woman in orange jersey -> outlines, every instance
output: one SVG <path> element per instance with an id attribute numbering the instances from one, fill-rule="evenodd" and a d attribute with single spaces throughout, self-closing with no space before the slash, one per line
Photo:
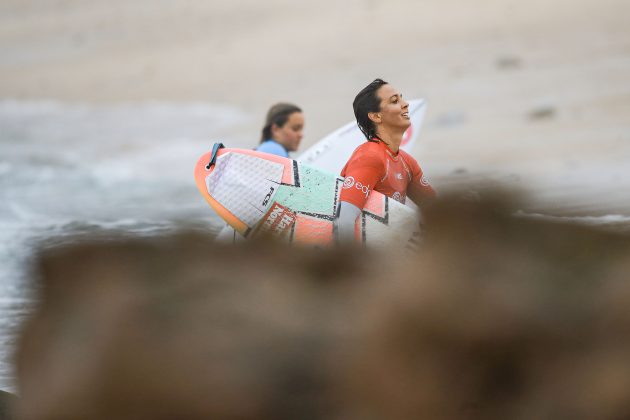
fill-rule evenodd
<path id="1" fill-rule="evenodd" d="M 340 173 L 345 179 L 340 197 L 340 208 L 337 223 L 339 238 L 343 241 L 353 240 L 354 236 L 354 226 L 371 190 L 376 190 L 402 203 L 409 197 L 420 208 L 435 197 L 435 192 L 426 179 L 418 163 L 411 155 L 399 149 L 404 133 L 411 124 L 408 111 L 408 104 L 397 89 L 381 79 L 376 79 L 356 95 L 353 103 L 354 113 L 359 127 L 368 141 L 356 149 Z"/>

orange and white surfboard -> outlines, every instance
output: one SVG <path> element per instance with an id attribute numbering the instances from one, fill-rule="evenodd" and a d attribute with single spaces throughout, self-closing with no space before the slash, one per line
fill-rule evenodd
<path id="1" fill-rule="evenodd" d="M 196 184 L 201 194 L 217 214 L 244 237 L 249 238 L 262 234 L 268 234 L 285 241 L 318 246 L 333 244 L 335 240 L 334 222 L 338 209 L 338 200 L 343 184 L 343 178 L 291 159 L 251 150 L 225 148 L 216 143 L 213 150 L 201 156 L 197 163 L 194 173 Z M 395 241 L 401 244 L 414 240 L 414 232 L 417 236 L 418 219 L 416 212 L 404 205 L 377 192 L 371 191 L 361 216 L 357 221 L 355 232 L 357 240 L 369 246 L 387 245 Z"/>

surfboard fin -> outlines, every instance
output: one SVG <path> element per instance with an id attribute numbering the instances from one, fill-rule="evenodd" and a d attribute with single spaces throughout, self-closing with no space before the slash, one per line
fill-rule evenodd
<path id="1" fill-rule="evenodd" d="M 216 160 L 218 151 L 226 146 L 222 145 L 224 144 L 219 142 L 220 143 L 214 143 L 211 154 L 210 160 L 208 164 L 205 166 L 206 170 L 209 170 L 212 165 L 214 165 Z"/>

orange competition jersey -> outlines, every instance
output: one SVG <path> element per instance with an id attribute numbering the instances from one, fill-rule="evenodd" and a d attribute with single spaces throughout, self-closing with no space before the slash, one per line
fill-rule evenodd
<path id="1" fill-rule="evenodd" d="M 340 173 L 345 179 L 341 193 L 340 200 L 350 203 L 362 209 L 371 190 L 375 190 L 404 204 L 407 196 L 416 204 L 420 204 L 423 200 L 435 197 L 436 193 L 425 178 L 421 169 L 416 160 L 410 155 L 402 150 L 395 154 L 381 141 L 368 141 L 356 149 Z"/>

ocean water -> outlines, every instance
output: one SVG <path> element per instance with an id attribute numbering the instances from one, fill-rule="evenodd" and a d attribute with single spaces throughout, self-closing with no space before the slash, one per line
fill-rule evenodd
<path id="1" fill-rule="evenodd" d="M 238 127 L 251 122 L 251 117 L 239 109 L 206 103 L 189 103 L 185 104 L 153 103 L 107 106 L 61 103 L 49 101 L 24 101 L 2 100 L 0 104 L 0 389 L 15 390 L 14 373 L 11 363 L 17 329 L 32 307 L 31 263 L 37 249 L 96 235 L 120 234 L 146 236 L 163 234 L 182 228 L 195 229 L 214 234 L 220 229 L 221 223 L 197 192 L 192 173 L 197 158 L 209 149 L 216 140 L 228 140 L 231 146 L 252 147 L 240 136 Z"/>

